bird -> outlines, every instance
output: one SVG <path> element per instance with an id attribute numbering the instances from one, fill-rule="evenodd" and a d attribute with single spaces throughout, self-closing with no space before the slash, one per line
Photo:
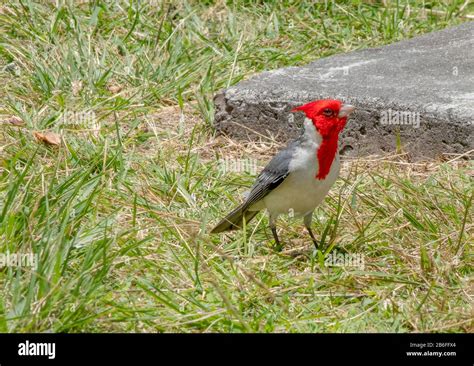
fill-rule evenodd
<path id="1" fill-rule="evenodd" d="M 356 108 L 349 104 L 344 104 L 340 100 L 324 99 L 310 102 L 292 109 L 291 112 L 303 112 L 305 116 L 301 135 L 276 154 L 260 173 L 243 203 L 238 206 L 227 215 L 211 230 L 211 234 L 224 232 L 241 228 L 256 216 L 258 212 L 266 209 L 269 216 L 269 224 L 277 250 L 281 252 L 282 246 L 277 233 L 276 225 L 278 217 L 283 214 L 289 214 L 294 217 L 303 217 L 303 222 L 317 251 L 318 243 L 311 228 L 312 218 L 315 208 L 322 202 L 339 175 L 340 165 L 340 159 L 338 149 L 339 135 L 346 125 L 348 118 Z"/>

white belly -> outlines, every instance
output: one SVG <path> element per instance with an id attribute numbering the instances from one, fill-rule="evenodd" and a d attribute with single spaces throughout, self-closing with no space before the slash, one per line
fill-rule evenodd
<path id="1" fill-rule="evenodd" d="M 312 212 L 323 200 L 339 175 L 340 163 L 338 154 L 335 158 L 328 174 L 324 180 L 320 180 L 315 178 L 319 168 L 316 156 L 314 150 L 301 153 L 297 162 L 295 161 L 290 173 L 283 183 L 265 197 L 260 203 L 261 208 L 266 208 L 271 215 L 288 214 L 296 217 L 306 215 Z"/>
<path id="2" fill-rule="evenodd" d="M 336 154 L 335 158 L 325 179 L 321 180 L 315 178 L 319 170 L 319 165 L 316 153 L 322 142 L 322 137 L 316 130 L 311 120 L 306 118 L 304 124 L 306 138 L 295 153 L 289 167 L 290 174 L 287 177 L 280 185 L 261 200 L 248 209 L 251 210 L 258 210 L 267 209 L 272 217 L 281 214 L 288 214 L 294 216 L 303 216 L 310 213 L 322 202 L 339 175 L 340 165 L 339 154 Z"/>

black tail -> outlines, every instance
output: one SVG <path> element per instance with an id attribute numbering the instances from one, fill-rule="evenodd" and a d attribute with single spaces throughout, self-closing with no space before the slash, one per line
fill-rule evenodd
<path id="1" fill-rule="evenodd" d="M 238 229 L 242 229 L 244 217 L 247 224 L 259 211 L 249 211 L 244 208 L 244 203 L 236 208 L 231 212 L 223 219 L 212 229 L 211 233 L 218 233 Z"/>

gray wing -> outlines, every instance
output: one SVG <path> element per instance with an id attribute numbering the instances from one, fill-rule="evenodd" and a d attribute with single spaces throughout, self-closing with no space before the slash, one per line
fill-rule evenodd
<path id="1" fill-rule="evenodd" d="M 297 141 L 293 141 L 284 149 L 277 153 L 259 175 L 250 192 L 247 197 L 247 199 L 244 204 L 244 210 L 253 204 L 262 199 L 268 194 L 282 183 L 289 174 L 289 165 L 297 145 Z"/>

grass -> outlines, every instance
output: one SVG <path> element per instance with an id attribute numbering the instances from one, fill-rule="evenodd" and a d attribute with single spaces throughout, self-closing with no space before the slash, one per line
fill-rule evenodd
<path id="1" fill-rule="evenodd" d="M 279 146 L 273 141 L 243 143 L 214 134 L 212 97 L 218 90 L 264 70 L 303 63 L 336 53 L 385 44 L 463 22 L 474 9 L 462 1 L 333 1 L 311 4 L 295 1 L 268 3 L 249 1 L 185 2 L 83 1 L 36 2 L 24 0 L 0 4 L 0 115 L 0 253 L 35 253 L 38 267 L 0 267 L 0 332 L 250 332 L 355 332 L 472 331 L 472 285 L 473 201 L 472 161 L 451 156 L 444 160 L 409 165 L 400 155 L 346 160 L 340 179 L 315 216 L 314 230 L 325 242 L 325 252 L 314 252 L 300 222 L 282 222 L 280 235 L 286 244 L 283 253 L 274 253 L 265 217 L 261 216 L 243 232 L 209 236 L 207 228 L 238 202 L 240 194 L 254 181 L 253 173 L 226 173 L 219 169 L 219 158 L 245 159 L 257 156 L 260 169 Z M 325 265 L 328 256 L 335 253 L 362 254 L 364 267 L 332 267 Z M 47 146 L 34 139 L 34 131 L 59 133 L 62 146 Z"/>

